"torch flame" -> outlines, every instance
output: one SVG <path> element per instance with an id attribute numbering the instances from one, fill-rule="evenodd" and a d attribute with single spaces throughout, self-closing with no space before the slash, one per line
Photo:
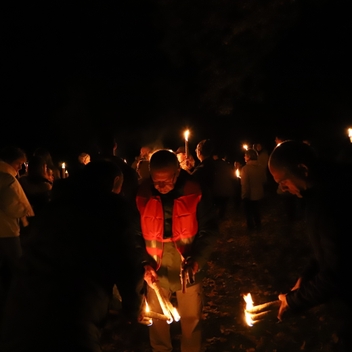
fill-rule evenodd
<path id="1" fill-rule="evenodd" d="M 243 296 L 244 299 L 246 303 L 246 308 L 244 311 L 245 314 L 245 318 L 247 325 L 252 326 L 253 326 L 254 322 L 251 315 L 248 311 L 251 311 L 249 310 L 253 309 L 253 301 L 250 293 L 247 293 L 249 294 Z"/>
<path id="2" fill-rule="evenodd" d="M 249 145 L 245 144 L 243 145 L 243 149 L 248 150 L 248 146 Z"/>
<path id="3" fill-rule="evenodd" d="M 186 141 L 188 141 L 189 133 L 190 133 L 189 130 L 186 130 L 184 133 L 184 137 Z"/>

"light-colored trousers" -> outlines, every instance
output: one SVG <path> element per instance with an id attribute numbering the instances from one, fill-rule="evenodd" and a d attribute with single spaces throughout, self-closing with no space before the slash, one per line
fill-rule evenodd
<path id="1" fill-rule="evenodd" d="M 202 342 L 201 319 L 203 304 L 203 293 L 202 284 L 200 283 L 187 288 L 185 294 L 180 291 L 176 291 L 177 305 L 177 309 L 181 318 L 180 322 L 182 334 L 181 341 L 181 352 L 200 352 Z M 170 325 L 165 321 L 153 319 L 153 325 L 149 327 L 149 334 L 151 347 L 153 352 L 171 352 L 172 348 L 170 332 Z M 154 290 L 148 286 L 147 297 L 148 303 L 151 310 L 158 313 L 163 313 Z M 170 298 L 171 292 L 161 288 L 166 296 Z"/>

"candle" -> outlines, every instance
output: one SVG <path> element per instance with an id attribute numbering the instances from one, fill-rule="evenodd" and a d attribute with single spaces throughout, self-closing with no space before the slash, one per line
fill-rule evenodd
<path id="1" fill-rule="evenodd" d="M 187 130 L 184 132 L 185 144 L 185 153 L 187 160 L 189 157 L 189 153 L 188 142 L 189 134 L 189 130 Z"/>
<path id="2" fill-rule="evenodd" d="M 243 296 L 244 299 L 246 303 L 246 307 L 244 311 L 245 315 L 245 319 L 248 326 L 252 326 L 271 311 L 270 307 L 271 308 L 274 308 L 280 306 L 281 302 L 279 300 L 273 301 L 268 302 L 263 304 L 254 306 L 254 302 L 253 301 L 250 293 L 247 293 L 249 294 Z"/>
<path id="3" fill-rule="evenodd" d="M 61 166 L 62 172 L 62 173 L 61 177 L 64 178 L 66 177 L 66 173 L 65 175 L 66 169 L 66 164 L 63 162 Z"/>

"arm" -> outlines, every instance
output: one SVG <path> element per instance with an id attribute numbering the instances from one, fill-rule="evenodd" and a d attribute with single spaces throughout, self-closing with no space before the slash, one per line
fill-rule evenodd
<path id="1" fill-rule="evenodd" d="M 2 188 L 0 206 L 4 213 L 10 217 L 15 218 L 20 218 L 28 215 L 32 215 L 32 210 L 26 197 L 24 192 L 21 187 L 19 183 L 9 175 L 8 183 Z"/>

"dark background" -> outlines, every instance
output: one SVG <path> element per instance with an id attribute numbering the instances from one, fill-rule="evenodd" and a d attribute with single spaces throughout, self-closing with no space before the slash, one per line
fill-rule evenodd
<path id="1" fill-rule="evenodd" d="M 231 154 L 239 154 L 242 142 L 262 141 L 269 150 L 273 147 L 276 133 L 283 133 L 290 138 L 310 138 L 323 152 L 330 151 L 337 152 L 346 141 L 346 130 L 352 123 L 351 88 L 351 21 L 348 1 L 312 0 L 291 1 L 227 0 L 158 1 L 144 0 L 89 2 L 67 4 L 56 2 L 6 5 L 3 9 L 3 28 L 1 36 L 3 86 L 1 116 L 1 145 L 16 144 L 30 153 L 38 146 L 46 146 L 58 160 L 84 151 L 94 154 L 98 137 L 107 130 L 116 136 L 120 155 L 132 160 L 143 144 L 152 143 L 175 149 L 183 143 L 183 132 L 186 127 L 191 129 L 190 146 L 191 151 L 202 138 L 212 138 Z"/>

